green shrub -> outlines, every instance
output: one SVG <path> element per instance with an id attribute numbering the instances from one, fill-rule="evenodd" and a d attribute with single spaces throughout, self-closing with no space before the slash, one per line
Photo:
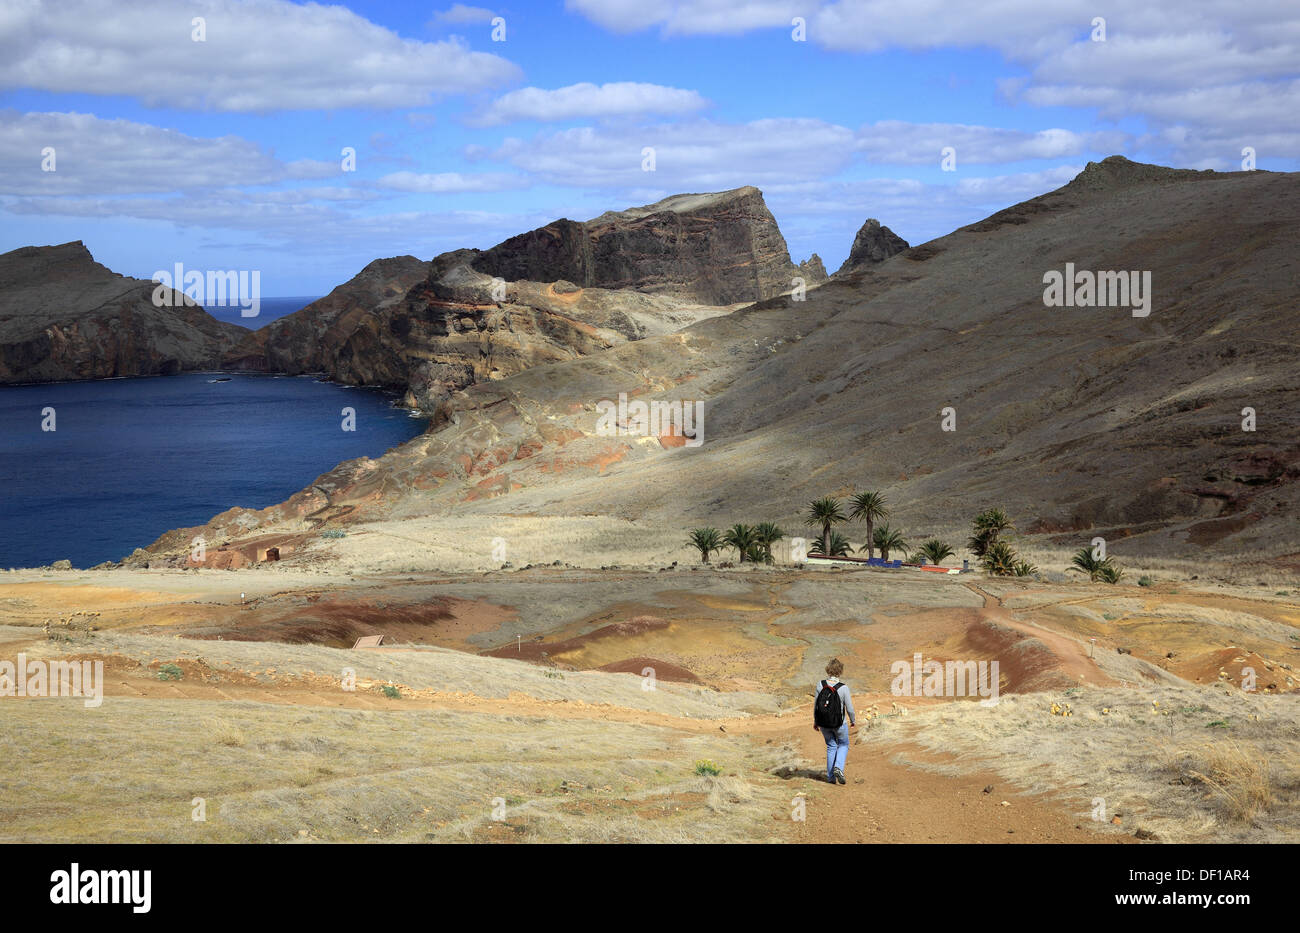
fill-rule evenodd
<path id="1" fill-rule="evenodd" d="M 702 776 L 719 776 L 722 772 L 722 768 L 711 760 L 707 759 L 703 759 L 695 761 L 695 774 Z"/>
<path id="2" fill-rule="evenodd" d="M 160 666 L 157 673 L 158 680 L 181 680 L 183 676 L 183 670 L 173 663 L 169 663 Z"/>
<path id="3" fill-rule="evenodd" d="M 391 699 L 400 699 L 402 695 L 398 687 L 389 684 L 381 686 L 381 690 L 384 696 Z"/>

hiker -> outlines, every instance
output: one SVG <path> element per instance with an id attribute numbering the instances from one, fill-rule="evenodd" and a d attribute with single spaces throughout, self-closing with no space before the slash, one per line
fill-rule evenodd
<path id="1" fill-rule="evenodd" d="M 849 742 L 849 727 L 857 725 L 849 686 L 838 679 L 843 672 L 843 663 L 834 657 L 825 667 L 828 677 L 818 684 L 814 712 L 814 728 L 822 733 L 827 746 L 827 783 L 847 784 L 843 771 Z"/>

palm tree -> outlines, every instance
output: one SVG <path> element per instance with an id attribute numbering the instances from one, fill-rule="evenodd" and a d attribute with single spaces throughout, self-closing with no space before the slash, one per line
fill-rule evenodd
<path id="1" fill-rule="evenodd" d="M 945 542 L 939 539 L 929 539 L 919 547 L 917 552 L 936 566 L 941 565 L 944 560 L 955 555 L 953 549 Z"/>
<path id="2" fill-rule="evenodd" d="M 711 553 L 719 551 L 723 546 L 721 534 L 716 528 L 708 527 L 693 530 L 689 536 L 689 545 L 699 550 L 702 563 L 709 563 L 709 557 Z"/>
<path id="3" fill-rule="evenodd" d="M 755 548 L 757 543 L 754 527 L 743 524 L 736 524 L 727 530 L 722 540 L 724 546 L 735 549 L 738 553 L 738 562 L 742 563 L 747 559 L 753 560 L 755 555 Z"/>
<path id="4" fill-rule="evenodd" d="M 810 552 L 810 556 L 826 556 L 837 557 L 846 556 L 852 553 L 854 549 L 844 537 L 839 532 L 830 532 L 829 549 L 823 549 L 821 542 L 816 543 Z"/>
<path id="5" fill-rule="evenodd" d="M 1072 560 L 1072 566 L 1066 569 L 1087 574 L 1091 582 L 1098 582 L 1117 583 L 1124 573 L 1110 557 L 1099 559 L 1089 547 L 1082 547 L 1074 556 Z"/>
<path id="6" fill-rule="evenodd" d="M 832 497 L 822 497 L 810 503 L 804 523 L 811 526 L 822 526 L 822 554 L 828 553 L 831 546 L 831 525 L 848 520 L 841 510 L 839 500 Z"/>
<path id="7" fill-rule="evenodd" d="M 850 500 L 852 507 L 848 518 L 865 521 L 867 528 L 867 536 L 868 558 L 874 557 L 874 522 L 885 519 L 889 516 L 889 510 L 884 504 L 883 496 L 878 492 L 870 491 L 855 494 Z"/>
<path id="8" fill-rule="evenodd" d="M 1004 511 L 999 508 L 989 508 L 978 514 L 972 522 L 972 534 L 968 542 L 968 548 L 979 558 L 983 558 L 988 547 L 999 539 L 1003 532 L 1014 530 L 1014 525 Z"/>
<path id="9" fill-rule="evenodd" d="M 988 544 L 981 556 L 981 564 L 986 573 L 997 576 L 1008 576 L 1015 575 L 1018 558 L 1010 544 L 1005 541 L 995 539 Z"/>
<path id="10" fill-rule="evenodd" d="M 783 530 L 773 522 L 761 522 L 755 528 L 755 542 L 761 549 L 762 561 L 766 563 L 773 563 L 772 546 L 785 536 Z"/>
<path id="11" fill-rule="evenodd" d="M 1037 567 L 1028 561 L 1022 560 L 1018 560 L 1015 564 L 1013 570 L 1014 575 L 1019 577 L 1036 575 L 1040 571 Z"/>
<path id="12" fill-rule="evenodd" d="M 1105 563 L 1095 555 L 1089 547 L 1081 547 L 1072 559 L 1072 566 L 1067 569 L 1087 574 L 1090 580 L 1096 582 Z"/>
<path id="13" fill-rule="evenodd" d="M 907 546 L 903 540 L 900 532 L 890 527 L 887 522 L 874 531 L 874 545 L 880 549 L 884 560 L 888 560 L 890 551 L 895 550 L 902 551 L 906 557 Z"/>

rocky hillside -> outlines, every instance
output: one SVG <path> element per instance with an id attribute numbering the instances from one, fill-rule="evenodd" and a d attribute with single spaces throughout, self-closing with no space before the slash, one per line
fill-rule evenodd
<path id="1" fill-rule="evenodd" d="M 1300 178 L 1289 174 L 1180 172 L 1111 157 L 1058 189 L 810 291 L 804 303 L 779 297 L 687 327 L 450 393 L 441 427 L 379 459 L 345 463 L 279 508 L 219 515 L 207 534 L 236 537 L 274 528 L 314 533 L 333 522 L 481 515 L 488 528 L 496 515 L 607 515 L 671 529 L 769 519 L 798 534 L 800 510 L 814 496 L 880 488 L 910 544 L 939 533 L 958 545 L 971 514 L 989 505 L 1003 505 L 1023 531 L 1071 547 L 1104 535 L 1114 554 L 1225 555 L 1300 561 L 1294 518 L 1300 497 L 1300 391 L 1295 384 L 1297 225 L 1300 219 Z M 598 431 L 598 404 L 624 394 L 639 400 L 704 401 L 702 445 Z M 1045 284 L 1069 265 L 1079 272 L 1128 272 L 1142 302 L 1049 304 Z M 162 553 L 189 541 L 185 530 L 154 545 Z"/>
<path id="2" fill-rule="evenodd" d="M 426 263 L 409 256 L 375 261 L 328 296 L 250 335 L 227 356 L 226 368 L 298 373 L 320 372 L 347 384 L 388 386 L 407 389 L 406 403 L 436 414 L 452 393 L 479 382 L 498 380 L 540 364 L 572 359 L 645 337 L 667 333 L 791 288 L 796 275 L 809 287 L 827 280 L 823 265 L 815 255 L 799 267 L 792 265 L 782 236 L 756 187 L 711 194 L 678 195 L 648 206 L 604 214 L 586 224 L 564 219 L 509 239 L 488 250 L 463 249 L 443 254 Z"/>
<path id="3" fill-rule="evenodd" d="M 734 308 L 700 305 L 664 295 L 580 287 L 566 281 L 501 283 L 495 292 L 493 279 L 460 261 L 470 251 L 461 250 L 425 263 L 409 256 L 376 261 L 322 299 L 249 335 L 226 359 L 227 369 L 259 369 L 293 374 L 320 372 L 346 384 L 396 387 L 406 390 L 405 403 L 435 415 L 452 393 L 475 383 L 500 379 L 543 363 L 569 360 L 647 336 L 667 333 Z"/>
<path id="4" fill-rule="evenodd" d="M 228 369 L 272 371 L 287 374 L 326 373 L 344 383 L 388 386 L 405 384 L 405 367 L 398 365 L 386 345 L 391 339 L 390 316 L 412 286 L 426 278 L 429 262 L 406 256 L 373 261 L 350 280 L 301 310 L 276 320 L 249 335 L 228 354 L 225 365 Z"/>
<path id="5" fill-rule="evenodd" d="M 763 299 L 791 289 L 791 279 L 801 271 L 791 263 L 786 243 L 758 188 L 750 186 L 717 193 L 675 195 L 650 205 L 605 214 L 584 223 L 563 219 L 510 239 L 469 259 L 469 265 L 478 271 L 510 281 L 523 280 L 547 282 L 563 279 L 584 287 L 633 290 L 670 295 L 703 304 L 724 305 Z"/>
<path id="6" fill-rule="evenodd" d="M 198 304 L 172 291 L 173 307 L 155 307 L 153 300 L 154 282 L 122 276 L 97 263 L 81 241 L 54 246 L 25 247 L 0 255 L 0 383 L 29 383 L 163 374 L 218 367 L 231 348 L 248 334 L 246 329 L 214 319 Z"/>

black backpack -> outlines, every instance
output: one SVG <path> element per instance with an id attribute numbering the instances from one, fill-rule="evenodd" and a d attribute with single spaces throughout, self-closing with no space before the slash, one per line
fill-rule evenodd
<path id="1" fill-rule="evenodd" d="M 844 719 L 842 704 L 837 692 L 838 688 L 842 683 L 838 682 L 834 685 L 830 685 L 823 679 L 821 688 L 816 698 L 814 719 L 817 726 L 826 728 L 837 729 L 843 725 Z"/>

